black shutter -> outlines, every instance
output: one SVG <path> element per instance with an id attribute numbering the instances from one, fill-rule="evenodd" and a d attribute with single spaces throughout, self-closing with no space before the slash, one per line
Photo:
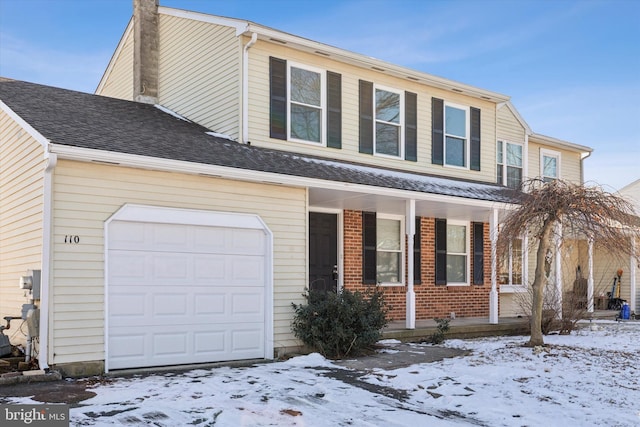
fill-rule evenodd
<path id="1" fill-rule="evenodd" d="M 442 99 L 432 98 L 432 163 L 434 164 L 443 165 L 444 149 L 444 102 Z"/>
<path id="2" fill-rule="evenodd" d="M 447 223 L 446 219 L 436 219 L 435 224 L 435 278 L 435 285 L 447 285 Z"/>
<path id="3" fill-rule="evenodd" d="M 414 245 L 413 249 L 414 263 L 414 284 L 421 284 L 421 218 L 416 216 L 415 221 L 415 226 Z"/>
<path id="4" fill-rule="evenodd" d="M 480 127 L 481 129 L 480 114 L 480 109 L 472 107 L 470 109 L 470 170 L 480 171 L 481 146 Z"/>
<path id="5" fill-rule="evenodd" d="M 484 223 L 473 223 L 473 281 L 474 285 L 484 285 Z"/>
<path id="6" fill-rule="evenodd" d="M 376 212 L 363 212 L 363 276 L 363 284 L 377 284 L 377 270 L 376 266 L 377 262 L 376 256 L 377 236 L 376 231 L 377 229 Z"/>
<path id="7" fill-rule="evenodd" d="M 417 161 L 417 96 L 415 93 L 405 92 L 405 160 L 413 161 Z"/>
<path id="8" fill-rule="evenodd" d="M 287 65 L 286 60 L 270 57 L 270 137 L 278 139 L 287 139 L 287 130 L 286 126 L 287 118 L 286 108 L 287 104 L 287 90 L 286 75 Z"/>
<path id="9" fill-rule="evenodd" d="M 373 154 L 373 83 L 361 80 L 359 82 L 359 152 L 367 154 Z"/>
<path id="10" fill-rule="evenodd" d="M 342 123 L 341 110 L 342 103 L 341 92 L 341 74 L 327 71 L 327 104 L 328 108 L 327 117 L 327 146 L 340 149 L 341 147 L 341 127 Z"/>

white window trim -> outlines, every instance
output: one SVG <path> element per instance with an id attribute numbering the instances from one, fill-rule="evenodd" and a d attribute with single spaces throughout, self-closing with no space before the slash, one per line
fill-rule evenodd
<path id="1" fill-rule="evenodd" d="M 399 272 L 401 280 L 397 283 L 389 282 L 378 282 L 378 286 L 392 287 L 401 286 L 405 286 L 405 262 L 406 254 L 404 249 L 406 244 L 405 241 L 405 217 L 401 215 L 396 215 L 376 213 L 376 219 L 383 219 L 396 220 L 400 222 L 400 227 L 399 231 L 400 237 L 400 251 L 401 256 L 400 263 L 400 270 Z M 378 250 L 376 247 L 376 257 Z M 386 252 L 392 252 L 390 251 L 383 251 Z M 377 241 L 376 244 L 377 247 Z"/>
<path id="2" fill-rule="evenodd" d="M 554 179 L 561 179 L 561 153 L 557 151 L 541 148 L 540 151 L 540 176 L 543 180 L 547 177 L 544 174 L 544 157 L 554 157 L 557 159 L 556 170 L 557 175 Z M 553 178 L 552 176 L 547 178 Z"/>
<path id="3" fill-rule="evenodd" d="M 471 232 L 470 222 L 466 221 L 451 220 L 447 220 L 447 227 L 450 225 L 465 226 L 466 230 L 465 234 L 466 240 L 465 244 L 466 254 L 466 282 L 449 282 L 447 279 L 447 286 L 470 286 L 471 261 L 470 248 L 471 250 L 470 239 L 470 230 Z M 462 255 L 459 253 L 453 253 L 452 251 L 451 255 Z M 449 249 L 447 249 L 447 256 L 450 254 Z"/>
<path id="4" fill-rule="evenodd" d="M 404 159 L 405 128 L 404 118 L 405 114 L 405 110 L 404 91 L 397 89 L 385 86 L 374 84 L 373 89 L 373 155 L 381 157 L 395 159 Z M 389 155 L 377 152 L 377 138 L 376 125 L 378 121 L 376 113 L 376 91 L 377 89 L 389 92 L 399 94 L 400 112 L 399 122 L 398 125 L 400 129 L 399 152 L 398 156 Z M 395 126 L 397 124 L 380 120 L 380 122 L 390 124 Z"/>
<path id="5" fill-rule="evenodd" d="M 509 280 L 510 284 L 500 284 L 500 293 L 522 293 L 527 292 L 528 274 L 528 237 L 526 234 L 521 237 L 521 248 L 522 252 L 521 267 L 522 284 L 512 284 L 512 277 L 513 271 L 512 266 L 513 261 L 511 247 L 509 247 L 509 265 L 508 269 L 509 275 Z"/>
<path id="6" fill-rule="evenodd" d="M 313 146 L 326 146 L 326 139 L 327 128 L 326 124 L 327 120 L 327 104 L 326 93 L 327 89 L 326 74 L 326 70 L 311 66 L 290 61 L 287 61 L 287 109 L 286 113 L 287 121 L 287 135 L 288 141 L 312 145 Z M 321 82 L 321 103 L 320 107 L 321 111 L 321 118 L 320 129 L 321 135 L 320 142 L 310 141 L 291 137 L 292 126 L 291 128 L 291 107 L 292 103 L 291 98 L 291 68 L 297 68 L 313 72 L 320 74 Z M 301 105 L 307 105 L 294 102 L 292 104 Z M 312 106 L 310 107 L 319 108 L 316 106 Z"/>
<path id="7" fill-rule="evenodd" d="M 496 163 L 497 167 L 501 167 L 503 172 L 503 177 L 501 185 L 507 186 L 507 169 L 508 165 L 506 159 L 507 148 L 507 144 L 522 146 L 522 166 L 520 167 L 522 171 L 522 181 L 526 180 L 525 179 L 525 166 L 527 162 L 525 147 L 524 143 L 513 142 L 508 140 L 502 139 L 498 139 L 496 146 Z M 502 142 L 503 146 L 502 159 L 498 159 L 497 150 L 498 152 L 498 144 Z"/>
<path id="8" fill-rule="evenodd" d="M 456 169 L 466 170 L 470 170 L 470 106 L 467 106 L 448 102 L 444 102 L 443 111 L 443 166 Z M 446 161 L 447 138 L 446 127 L 446 108 L 447 106 L 466 111 L 465 112 L 465 157 L 464 162 L 466 166 L 449 165 Z M 460 137 L 452 134 L 451 136 L 459 139 Z"/>

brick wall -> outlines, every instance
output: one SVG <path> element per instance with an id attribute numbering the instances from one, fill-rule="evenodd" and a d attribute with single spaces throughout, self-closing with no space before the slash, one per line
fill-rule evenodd
<path id="1" fill-rule="evenodd" d="M 435 286 L 435 218 L 422 218 L 420 226 L 421 234 L 421 284 L 413 285 L 416 297 L 416 319 L 430 319 L 438 317 L 447 317 L 454 311 L 457 317 L 480 317 L 489 315 L 489 299 L 491 271 L 491 252 L 489 230 L 488 224 L 484 224 L 484 285 L 456 286 Z M 352 291 L 366 291 L 371 285 L 362 285 L 362 213 L 358 211 L 344 211 L 344 287 Z M 392 320 L 401 320 L 406 318 L 406 286 L 384 286 L 385 301 L 391 306 L 389 315 Z M 473 278 L 473 270 L 468 274 Z M 473 252 L 473 246 L 470 251 L 470 257 Z M 470 239 L 473 245 L 473 235 Z"/>

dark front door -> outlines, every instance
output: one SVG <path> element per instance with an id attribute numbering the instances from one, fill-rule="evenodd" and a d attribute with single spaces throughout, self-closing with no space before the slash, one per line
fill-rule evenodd
<path id="1" fill-rule="evenodd" d="M 338 262 L 337 255 L 337 214 L 332 214 L 310 212 L 309 217 L 309 289 L 336 292 L 337 290 L 338 277 L 337 266 Z"/>

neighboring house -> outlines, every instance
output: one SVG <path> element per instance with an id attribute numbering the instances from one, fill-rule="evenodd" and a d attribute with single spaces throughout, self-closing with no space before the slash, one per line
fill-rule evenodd
<path id="1" fill-rule="evenodd" d="M 619 256 L 614 256 L 603 250 L 599 250 L 596 245 L 594 256 L 594 277 L 595 295 L 600 298 L 602 308 L 607 296 L 613 289 L 613 282 L 618 276 L 618 271 L 622 272 L 619 278 L 619 284 L 615 285 L 620 288 L 615 292 L 622 299 L 626 300 L 630 307 L 631 312 L 639 313 L 640 305 L 640 287 L 637 285 L 640 280 L 640 266 L 637 259 L 633 257 Z M 624 198 L 633 205 L 636 215 L 640 218 L 640 183 L 640 179 L 638 179 L 619 190 L 618 195 Z M 636 248 L 640 249 L 640 242 L 636 242 Z M 640 226 L 640 219 L 636 220 L 639 228 Z"/>
<path id="2" fill-rule="evenodd" d="M 592 149 L 533 133 L 506 96 L 394 65 L 245 21 L 162 7 L 152 1 L 136 1 L 134 14 L 94 95 L 14 81 L 0 81 L 0 316 L 15 315 L 31 296 L 15 284 L 29 270 L 41 270 L 39 356 L 41 367 L 52 365 L 68 373 L 87 373 L 126 368 L 274 357 L 299 346 L 291 331 L 292 302 L 299 303 L 306 288 L 366 290 L 378 285 L 392 307 L 390 315 L 414 329 L 416 320 L 450 316 L 487 318 L 493 323 L 516 313 L 514 295 L 526 288 L 528 259 L 515 242 L 507 263 L 499 263 L 492 249 L 500 217 L 513 204 L 514 189 L 528 176 L 582 182 L 583 160 Z"/>

